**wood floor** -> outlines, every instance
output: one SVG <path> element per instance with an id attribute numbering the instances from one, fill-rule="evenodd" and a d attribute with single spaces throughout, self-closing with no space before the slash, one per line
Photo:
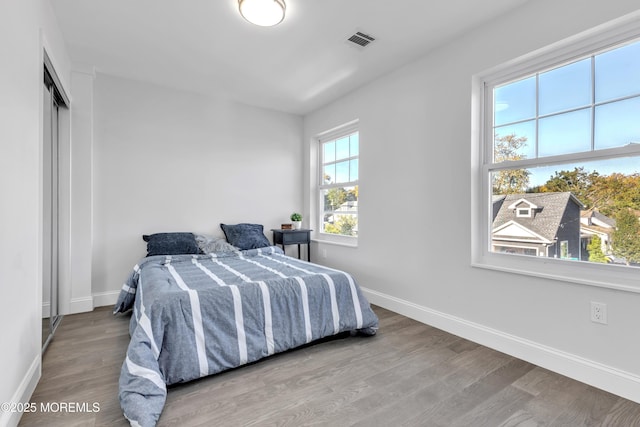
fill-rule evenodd
<path id="1" fill-rule="evenodd" d="M 612 426 L 621 427 L 640 426 L 640 405 L 420 323 L 378 307 L 373 308 L 380 318 L 380 330 L 376 337 L 343 337 L 281 354 L 248 366 L 171 388 L 158 426 L 434 426 L 494 427 L 501 426 Z M 128 426 L 118 403 L 118 378 L 128 342 L 128 315 L 112 316 L 109 306 L 90 313 L 65 316 L 43 359 L 43 375 L 31 401 L 37 405 L 66 402 L 99 406 L 99 412 L 62 412 L 54 404 L 50 412 L 25 413 L 19 426 Z"/>

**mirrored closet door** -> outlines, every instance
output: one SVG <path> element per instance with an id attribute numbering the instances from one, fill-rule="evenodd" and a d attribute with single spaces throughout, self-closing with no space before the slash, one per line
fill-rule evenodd
<path id="1" fill-rule="evenodd" d="M 59 198 L 60 193 L 59 184 L 59 110 L 66 107 L 68 103 L 60 88 L 56 75 L 45 52 L 43 100 L 43 279 L 42 302 L 42 340 L 43 352 L 47 347 L 62 317 L 59 308 L 59 270 Z"/>

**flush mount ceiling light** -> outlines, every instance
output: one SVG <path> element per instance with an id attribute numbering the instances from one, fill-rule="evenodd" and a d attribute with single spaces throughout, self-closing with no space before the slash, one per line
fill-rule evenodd
<path id="1" fill-rule="evenodd" d="M 238 0 L 240 14 L 248 21 L 256 25 L 263 26 L 273 26 L 278 24 L 284 19 L 286 7 L 284 0 Z"/>

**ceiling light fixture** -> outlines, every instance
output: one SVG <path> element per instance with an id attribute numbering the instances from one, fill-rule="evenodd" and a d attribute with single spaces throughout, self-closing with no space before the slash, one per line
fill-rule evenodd
<path id="1" fill-rule="evenodd" d="M 240 14 L 248 21 L 256 25 L 268 27 L 277 25 L 284 19 L 286 7 L 284 0 L 238 0 Z"/>

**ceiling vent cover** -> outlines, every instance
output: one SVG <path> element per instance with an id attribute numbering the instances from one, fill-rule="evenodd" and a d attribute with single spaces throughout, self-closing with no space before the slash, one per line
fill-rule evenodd
<path id="1" fill-rule="evenodd" d="M 359 46 L 360 47 L 365 47 L 374 41 L 375 41 L 375 38 L 362 32 L 358 31 L 347 39 L 350 42 Z"/>

